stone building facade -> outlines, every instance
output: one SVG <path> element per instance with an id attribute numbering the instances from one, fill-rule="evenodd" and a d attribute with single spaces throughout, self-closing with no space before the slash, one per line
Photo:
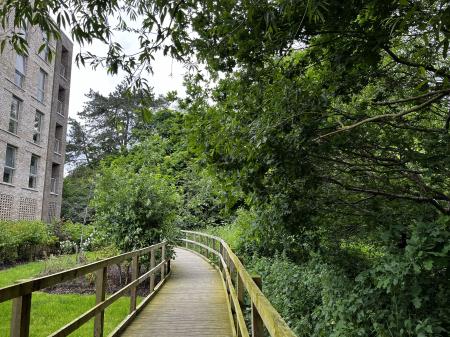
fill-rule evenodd
<path id="1" fill-rule="evenodd" d="M 7 46 L 0 56 L 0 219 L 21 219 L 51 221 L 60 217 L 62 194 L 62 185 L 64 169 L 65 141 L 67 127 L 73 43 L 62 32 L 60 41 L 48 40 L 38 28 L 30 26 L 24 33 L 28 43 L 28 55 L 23 57 Z M 47 47 L 39 51 L 44 43 Z M 52 57 L 48 57 L 51 51 Z"/>

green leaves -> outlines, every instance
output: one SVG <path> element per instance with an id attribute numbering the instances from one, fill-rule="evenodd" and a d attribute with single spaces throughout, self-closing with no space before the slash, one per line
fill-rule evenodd
<path id="1" fill-rule="evenodd" d="M 164 227 L 172 227 L 180 205 L 181 199 L 170 177 L 161 174 L 159 167 L 154 165 L 162 165 L 160 156 L 153 165 L 143 165 L 140 152 L 150 150 L 146 147 L 134 148 L 133 153 L 127 156 L 118 157 L 109 164 L 104 164 L 96 180 L 96 186 L 92 205 L 96 209 L 95 223 L 106 230 L 121 250 L 126 251 L 146 246 L 159 241 L 164 234 Z"/>

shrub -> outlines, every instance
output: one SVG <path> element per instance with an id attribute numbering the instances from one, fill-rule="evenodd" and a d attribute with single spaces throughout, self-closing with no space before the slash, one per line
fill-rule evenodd
<path id="1" fill-rule="evenodd" d="M 328 265 L 314 259 L 308 263 L 301 265 L 295 263 L 284 256 L 278 256 L 271 258 L 254 256 L 246 261 L 249 270 L 261 277 L 263 281 L 263 291 L 265 295 L 295 333 L 300 337 L 312 336 L 317 322 L 315 311 L 322 305 L 323 280 L 336 272 Z"/>
<path id="2" fill-rule="evenodd" d="M 249 237 L 251 228 L 253 225 L 255 220 L 255 216 L 252 211 L 241 208 L 237 210 L 237 216 L 231 224 L 223 226 L 210 226 L 206 228 L 206 232 L 212 235 L 218 236 L 227 242 L 232 249 L 237 252 L 246 251 L 246 245 L 252 241 Z"/>
<path id="3" fill-rule="evenodd" d="M 359 274 L 354 283 L 342 282 L 343 278 L 331 277 L 324 282 L 324 304 L 317 313 L 323 323 L 317 326 L 318 335 L 344 336 L 447 336 L 450 331 L 450 306 L 448 300 L 450 296 L 449 279 L 450 243 L 449 218 L 443 218 L 433 223 L 415 223 L 410 226 L 411 234 L 404 249 L 386 254 L 369 269 Z"/>
<path id="4" fill-rule="evenodd" d="M 449 281 L 450 241 L 450 217 L 443 217 L 437 221 L 424 223 L 420 222 L 412 223 L 409 228 L 410 235 L 404 248 L 376 248 L 356 242 L 347 242 L 341 245 L 342 252 L 336 251 L 336 257 L 311 253 L 309 260 L 292 260 L 281 253 L 272 257 L 250 256 L 245 254 L 247 244 L 242 240 L 249 235 L 242 232 L 243 227 L 236 222 L 231 225 L 219 228 L 208 229 L 208 231 L 223 238 L 235 249 L 239 249 L 248 269 L 261 276 L 263 280 L 263 292 L 299 337 L 306 336 L 332 336 L 336 337 L 379 336 L 447 336 L 450 331 L 450 306 L 448 302 L 450 295 Z M 349 259 L 344 263 L 337 261 L 344 258 Z M 349 268 L 352 264 L 357 266 Z"/>
<path id="5" fill-rule="evenodd" d="M 159 242 L 162 236 L 168 236 L 165 232 L 175 220 L 181 201 L 180 197 L 174 185 L 166 176 L 152 172 L 152 168 L 144 167 L 135 172 L 119 161 L 113 165 L 103 167 L 101 174 L 97 179 L 97 183 L 94 195 L 93 204 L 96 210 L 95 224 L 109 235 L 110 239 L 123 251 L 127 251 Z"/>
<path id="6" fill-rule="evenodd" d="M 89 251 L 99 249 L 107 244 L 105 234 L 102 230 L 92 225 L 84 225 L 80 223 L 77 223 L 70 221 L 53 222 L 51 225 L 53 233 L 57 236 L 60 243 L 60 251 L 65 254 L 74 253 L 77 247 L 80 248 L 84 251 Z"/>
<path id="7" fill-rule="evenodd" d="M 0 263 L 11 263 L 17 261 L 31 260 L 42 255 L 45 251 L 49 251 L 54 249 L 57 239 L 52 233 L 50 227 L 44 223 L 39 221 L 0 221 Z"/>

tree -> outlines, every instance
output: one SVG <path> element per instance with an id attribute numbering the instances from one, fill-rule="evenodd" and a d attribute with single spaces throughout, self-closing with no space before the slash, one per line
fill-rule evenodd
<path id="1" fill-rule="evenodd" d="M 61 218 L 65 220 L 71 220 L 72 222 L 83 223 L 92 223 L 94 216 L 94 210 L 89 204 L 93 196 L 93 192 L 95 187 L 94 183 L 95 179 L 96 169 L 86 165 L 82 165 L 73 169 L 64 179 L 62 204 L 61 209 Z"/>
<path id="2" fill-rule="evenodd" d="M 115 91 L 106 96 L 91 90 L 86 96 L 88 100 L 82 111 L 78 113 L 79 120 L 71 119 L 68 139 L 67 152 L 68 161 L 83 163 L 92 166 L 107 155 L 116 154 L 127 150 L 145 134 L 146 123 L 144 119 L 154 110 L 164 108 L 166 104 L 164 98 L 154 99 L 152 95 L 141 91 L 131 91 L 122 83 L 116 87 Z M 147 116 L 144 116 L 144 109 Z"/>
<path id="3" fill-rule="evenodd" d="M 124 251 L 141 248 L 160 241 L 164 237 L 168 238 L 180 205 L 180 197 L 173 183 L 170 178 L 154 170 L 151 165 L 141 166 L 139 161 L 134 161 L 137 157 L 130 155 L 116 158 L 108 165 L 103 166 L 98 176 L 93 203 L 96 213 L 96 225 L 105 229 L 118 247 Z"/>

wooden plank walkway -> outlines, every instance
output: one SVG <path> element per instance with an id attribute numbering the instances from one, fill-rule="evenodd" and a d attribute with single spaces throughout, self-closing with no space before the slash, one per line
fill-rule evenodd
<path id="1" fill-rule="evenodd" d="M 206 261 L 194 253 L 181 249 L 176 249 L 176 258 L 172 265 L 172 274 L 165 284 L 150 302 L 137 316 L 121 336 L 128 337 L 232 337 L 231 323 L 226 300 L 226 294 L 219 273 Z"/>

